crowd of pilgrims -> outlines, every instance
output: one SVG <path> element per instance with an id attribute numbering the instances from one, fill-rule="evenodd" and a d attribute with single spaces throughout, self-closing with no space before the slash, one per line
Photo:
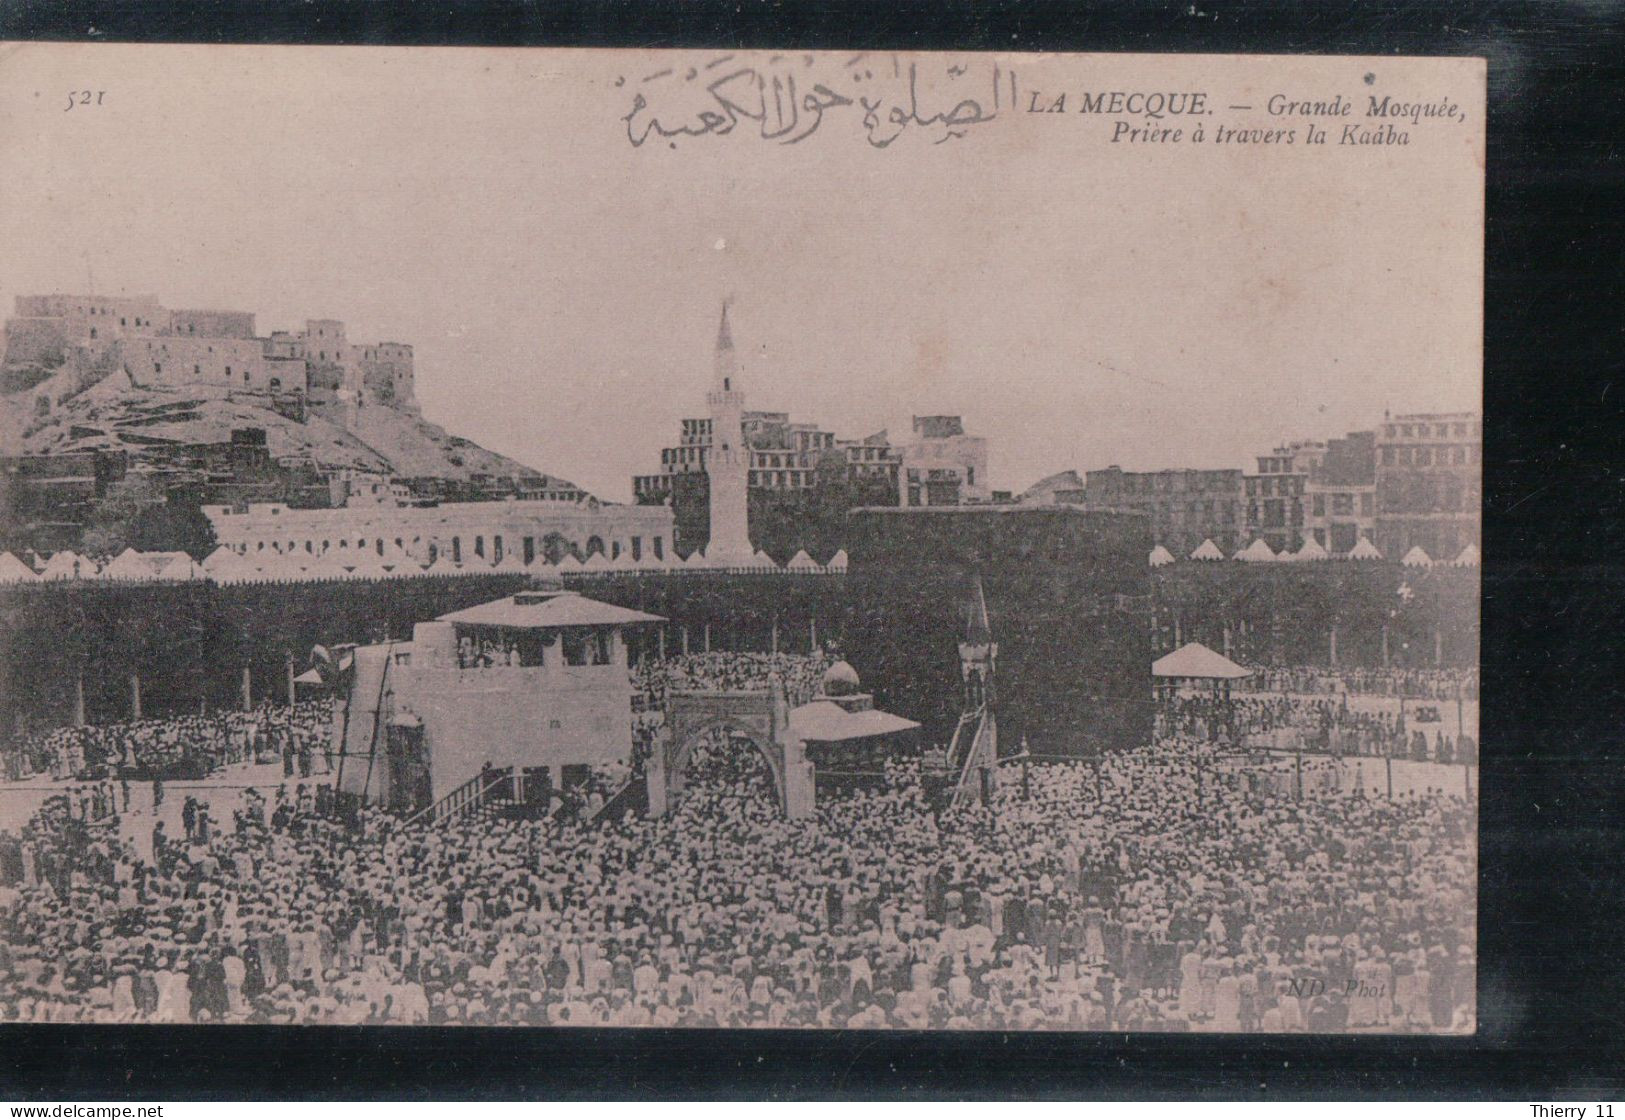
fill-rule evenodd
<path id="1" fill-rule="evenodd" d="M 302 779 L 331 772 L 331 700 L 325 697 L 278 705 L 268 700 L 252 710 L 224 710 L 195 715 L 60 727 L 8 740 L 0 750 L 5 780 L 20 781 L 38 776 L 90 782 L 122 775 L 128 778 L 203 777 L 225 766 L 249 761 L 282 763 L 285 777 Z M 706 652 L 643 660 L 633 670 L 634 697 L 633 728 L 642 753 L 647 753 L 660 722 L 665 696 L 672 689 L 765 689 L 774 677 L 783 684 L 792 705 L 811 699 L 832 659 L 827 655 Z"/>
<path id="2" fill-rule="evenodd" d="M 783 687 L 789 703 L 793 706 L 806 702 L 818 693 L 824 674 L 834 661 L 828 651 L 821 650 L 812 654 L 708 651 L 645 659 L 632 669 L 634 693 L 644 705 L 653 708 L 662 706 L 669 691 L 752 691 L 766 689 L 775 680 Z"/>
<path id="3" fill-rule="evenodd" d="M 226 765 L 249 761 L 282 761 L 286 775 L 307 777 L 330 768 L 331 702 L 324 698 L 279 705 L 268 701 L 251 710 L 223 710 L 205 714 L 61 727 L 17 738 L 4 749 L 5 778 L 14 782 L 47 775 L 54 780 L 93 780 L 122 776 L 126 778 L 202 777 Z"/>
<path id="4" fill-rule="evenodd" d="M 1453 701 L 1459 697 L 1465 700 L 1478 700 L 1478 675 L 1476 670 L 1464 668 L 1388 668 L 1285 666 L 1266 666 L 1256 670 L 1248 685 L 1260 691 L 1296 694 L 1348 694 Z"/>
<path id="5" fill-rule="evenodd" d="M 1453 764 L 1477 764 L 1477 743 L 1470 734 L 1446 735 L 1437 705 L 1412 707 L 1403 721 L 1398 711 L 1373 711 L 1350 707 L 1346 695 L 1337 698 L 1259 693 L 1220 695 L 1198 693 L 1163 697 L 1156 711 L 1156 727 L 1161 735 L 1345 756 L 1378 756 Z"/>
<path id="6" fill-rule="evenodd" d="M 154 832 L 151 860 L 143 859 L 109 819 L 88 822 L 57 797 L 26 827 L 22 865 L 0 898 L 0 1018 L 15 1020 L 1125 1029 L 1470 1031 L 1474 1020 L 1475 808 L 1463 798 L 1438 791 L 1389 799 L 1326 793 L 1301 798 L 1221 787 L 1209 743 L 1172 737 L 1102 762 L 1006 766 L 992 804 L 933 813 L 914 764 L 893 763 L 882 787 L 821 801 L 815 816 L 792 822 L 779 810 L 765 766 L 749 746 L 723 733 L 696 750 L 686 789 L 666 818 L 504 820 L 477 813 L 434 826 L 373 811 L 334 813 L 327 787 L 303 783 L 214 818 L 210 805 L 197 804 L 181 836 Z"/>

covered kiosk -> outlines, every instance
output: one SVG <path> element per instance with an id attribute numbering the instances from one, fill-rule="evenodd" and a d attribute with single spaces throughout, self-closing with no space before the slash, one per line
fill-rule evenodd
<path id="1" fill-rule="evenodd" d="M 811 763 L 818 792 L 833 792 L 878 783 L 884 776 L 884 762 L 916 749 L 919 723 L 875 708 L 872 695 L 861 690 L 858 674 L 846 661 L 833 664 L 823 677 L 820 695 L 789 712 L 788 729 L 792 743 L 799 743 L 807 761 Z"/>
<path id="2" fill-rule="evenodd" d="M 360 649 L 341 725 L 344 767 L 340 785 L 346 792 L 406 809 L 427 798 L 437 802 L 491 770 L 511 770 L 515 778 L 534 778 L 555 786 L 592 767 L 629 762 L 632 750 L 627 631 L 634 626 L 664 621 L 658 616 L 603 603 L 555 586 L 529 590 L 415 625 L 411 641 Z M 399 729 L 387 745 L 387 728 Z"/>
<path id="3" fill-rule="evenodd" d="M 1155 688 L 1159 697 L 1165 697 L 1184 689 L 1202 689 L 1227 699 L 1233 682 L 1253 676 L 1253 672 L 1198 642 L 1190 642 L 1155 661 L 1152 667 Z"/>

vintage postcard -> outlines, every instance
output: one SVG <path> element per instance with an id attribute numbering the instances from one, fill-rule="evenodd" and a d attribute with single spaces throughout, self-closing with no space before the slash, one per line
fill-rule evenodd
<path id="1" fill-rule="evenodd" d="M 0 1020 L 28 1022 L 546 1025 L 1437 1034 L 1475 1031 L 1485 64 L 1478 59 L 74 45 L 0 44 L 0 763 Z"/>

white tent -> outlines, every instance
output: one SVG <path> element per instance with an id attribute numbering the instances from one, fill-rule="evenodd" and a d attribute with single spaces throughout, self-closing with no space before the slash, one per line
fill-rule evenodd
<path id="1" fill-rule="evenodd" d="M 97 566 L 93 561 L 79 556 L 70 550 L 63 549 L 53 554 L 40 574 L 40 578 L 49 581 L 87 579 L 95 578 L 99 572 Z"/>
<path id="2" fill-rule="evenodd" d="M 220 545 L 201 562 L 205 570 L 212 572 L 217 568 L 223 566 L 233 566 L 239 558 L 235 551 L 226 546 Z"/>
<path id="3" fill-rule="evenodd" d="M 1255 538 L 1253 542 L 1244 549 L 1237 552 L 1234 559 L 1246 562 L 1269 562 L 1277 559 L 1276 555 L 1262 538 Z"/>
<path id="4" fill-rule="evenodd" d="M 849 557 L 844 548 L 837 551 L 831 558 L 826 566 L 829 571 L 834 572 L 844 572 L 848 569 Z"/>
<path id="5" fill-rule="evenodd" d="M 1427 553 L 1419 546 L 1413 546 L 1405 555 L 1401 561 L 1404 566 L 1411 567 L 1431 567 L 1433 562 Z"/>
<path id="6" fill-rule="evenodd" d="M 435 576 L 444 576 L 458 574 L 459 570 L 456 564 L 452 561 L 449 553 L 441 552 L 425 571 L 425 574 Z"/>
<path id="7" fill-rule="evenodd" d="M 208 579 L 208 573 L 187 554 L 183 552 L 168 561 L 158 572 L 158 578 L 167 581 L 190 581 Z"/>
<path id="8" fill-rule="evenodd" d="M 1305 541 L 1303 545 L 1296 554 L 1295 558 L 1299 561 L 1323 561 L 1329 559 L 1329 553 L 1314 537 L 1310 536 Z"/>
<path id="9" fill-rule="evenodd" d="M 1195 561 L 1222 561 L 1224 557 L 1222 552 L 1211 539 L 1205 539 L 1200 546 L 1191 553 L 1190 558 Z"/>
<path id="10" fill-rule="evenodd" d="M 152 581 L 155 577 L 154 567 L 143 554 L 131 547 L 126 549 L 108 563 L 102 574 L 105 579 L 120 581 Z"/>
<path id="11" fill-rule="evenodd" d="M 1349 560 L 1381 560 L 1382 556 L 1379 550 L 1372 544 L 1368 538 L 1361 536 L 1351 551 L 1346 555 Z"/>
<path id="12" fill-rule="evenodd" d="M 577 559 L 573 553 L 566 553 L 561 559 L 557 567 L 561 570 L 579 570 L 585 566 L 581 560 Z"/>
<path id="13" fill-rule="evenodd" d="M 503 573 L 523 573 L 527 570 L 520 552 L 511 549 L 504 552 L 503 556 L 493 567 L 493 571 Z"/>
<path id="14" fill-rule="evenodd" d="M 1150 551 L 1148 558 L 1149 565 L 1154 568 L 1173 563 L 1175 558 L 1164 546 L 1158 545 Z"/>
<path id="15" fill-rule="evenodd" d="M 1453 562 L 1455 566 L 1470 567 L 1476 567 L 1480 565 L 1481 559 L 1481 552 L 1475 544 L 1470 543 L 1463 548 Z"/>
<path id="16" fill-rule="evenodd" d="M 762 550 L 757 549 L 753 556 L 753 562 L 757 566 L 772 570 L 777 570 L 777 566 L 769 554 Z"/>
<path id="17" fill-rule="evenodd" d="M 791 559 L 786 566 L 787 571 L 804 572 L 816 572 L 820 570 L 817 564 L 804 549 L 798 551 Z"/>
<path id="18" fill-rule="evenodd" d="M 0 552 L 0 584 L 24 583 L 35 582 L 39 579 L 38 575 L 24 563 L 8 552 Z"/>
<path id="19" fill-rule="evenodd" d="M 581 567 L 586 570 L 600 571 L 610 569 L 610 563 L 603 552 L 595 552 L 582 562 Z"/>

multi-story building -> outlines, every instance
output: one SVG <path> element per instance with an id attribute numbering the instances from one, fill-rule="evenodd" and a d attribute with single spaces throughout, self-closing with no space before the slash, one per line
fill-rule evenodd
<path id="1" fill-rule="evenodd" d="M 123 370 L 136 386 L 199 386 L 246 393 L 308 395 L 313 404 L 359 407 L 368 401 L 416 411 L 412 347 L 403 343 L 352 344 L 347 338 L 344 323 L 330 319 L 308 319 L 304 331 L 256 335 L 254 313 L 244 311 L 164 308 L 154 297 L 119 298 L 88 295 L 17 296 L 14 316 L 5 322 L 5 366 L 52 366 L 71 361 Z"/>
<path id="2" fill-rule="evenodd" d="M 1376 439 L 1375 486 L 1376 501 L 1375 542 L 1384 555 L 1396 559 L 1417 545 L 1436 559 L 1452 559 L 1468 544 L 1479 545 L 1481 535 L 1482 473 L 1482 432 L 1479 414 L 1472 412 L 1387 415 Z"/>
<path id="3" fill-rule="evenodd" d="M 1327 445 L 1320 441 L 1301 441 L 1273 449 L 1271 454 L 1257 457 L 1258 473 L 1243 478 L 1246 507 L 1245 533 L 1248 540 L 1263 539 L 1274 552 L 1295 551 L 1304 543 L 1306 522 L 1305 501 L 1310 474 L 1324 461 Z"/>
<path id="4" fill-rule="evenodd" d="M 1366 431 L 1349 433 L 1345 438 L 1328 440 L 1324 446 L 1324 453 L 1311 462 L 1305 492 L 1307 507 L 1305 521 L 1307 533 L 1331 554 L 1350 552 L 1361 537 L 1375 540 L 1375 433 Z"/>
<path id="5" fill-rule="evenodd" d="M 125 477 L 129 464 L 125 452 L 88 451 L 44 456 L 17 456 L 0 458 L 0 538 L 4 538 L 3 548 L 14 549 L 25 547 L 48 550 L 78 546 L 79 535 L 96 502 L 105 497 L 109 486 Z"/>
<path id="6" fill-rule="evenodd" d="M 986 502 L 991 499 L 987 483 L 987 446 L 985 438 L 966 435 L 960 416 L 937 415 L 912 417 L 912 439 L 898 447 L 901 477 L 900 506 L 946 506 Z"/>
<path id="7" fill-rule="evenodd" d="M 749 489 L 776 492 L 817 489 L 828 476 L 820 473 L 834 466 L 849 480 L 881 481 L 897 495 L 899 505 L 951 505 L 988 501 L 986 439 L 964 434 L 960 417 L 914 417 L 914 439 L 895 444 L 885 430 L 854 440 L 841 439 L 814 424 L 792 422 L 786 412 L 743 411 L 743 436 L 750 450 Z M 634 499 L 647 503 L 669 500 L 683 475 L 705 475 L 712 442 L 712 420 L 704 417 L 682 420 L 678 446 L 661 449 L 661 473 L 633 477 Z"/>
<path id="8" fill-rule="evenodd" d="M 787 412 L 741 410 L 739 423 L 749 463 L 745 475 L 751 538 L 756 548 L 784 552 L 783 560 L 798 549 L 833 551 L 846 510 L 859 506 L 892 505 L 933 506 L 988 502 L 986 439 L 965 434 L 960 416 L 913 416 L 909 439 L 894 442 L 885 429 L 859 439 L 843 439 L 815 424 L 793 421 Z M 685 555 L 707 544 L 711 522 L 709 504 L 713 497 L 709 474 L 715 445 L 717 417 L 682 419 L 678 444 L 660 450 L 660 473 L 633 477 L 634 500 L 643 505 L 668 505 L 675 513 L 678 546 Z M 718 354 L 733 355 L 731 337 L 725 349 L 719 337 Z"/>
<path id="9" fill-rule="evenodd" d="M 1237 469 L 1176 469 L 1148 472 L 1126 472 L 1116 465 L 1086 473 L 1083 504 L 1095 510 L 1130 510 L 1149 514 L 1153 541 L 1177 556 L 1187 556 L 1209 538 L 1228 552 L 1242 545 L 1242 472 Z M 1058 502 L 1065 490 L 1056 490 Z"/>

